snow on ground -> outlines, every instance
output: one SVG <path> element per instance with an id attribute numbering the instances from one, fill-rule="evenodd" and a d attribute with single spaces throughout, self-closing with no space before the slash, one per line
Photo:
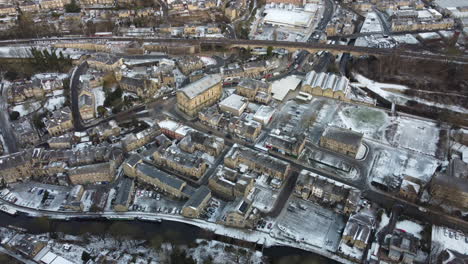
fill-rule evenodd
<path id="1" fill-rule="evenodd" d="M 465 255 L 468 250 L 468 234 L 458 230 L 456 230 L 441 226 L 432 226 L 432 247 L 435 252 L 430 253 L 437 254 L 445 249 L 449 249 Z"/>
<path id="2" fill-rule="evenodd" d="M 258 263 L 262 263 L 262 254 L 258 251 L 252 252 L 240 247 L 227 244 L 217 241 L 209 241 L 200 239 L 196 241 L 197 243 L 197 247 L 187 249 L 188 255 L 193 257 L 198 263 L 204 263 L 204 261 L 208 259 L 212 259 L 212 263 L 226 264 L 235 263 L 251 263 L 253 264 Z"/>
<path id="3" fill-rule="evenodd" d="M 413 35 L 409 34 L 404 34 L 406 35 L 395 35 L 391 36 L 394 40 L 401 44 L 418 44 L 419 42 Z"/>
<path id="4" fill-rule="evenodd" d="M 377 140 L 385 140 L 385 131 L 390 124 L 390 120 L 387 113 L 382 110 L 365 106 L 358 105 L 352 106 L 351 105 L 343 108 L 338 114 L 332 121 L 331 125 L 347 129 L 350 129 L 356 132 L 362 133 L 365 137 Z"/>
<path id="5" fill-rule="evenodd" d="M 404 117 L 400 117 L 398 120 L 398 125 L 396 133 L 393 139 L 393 143 L 398 146 L 404 148 L 416 151 L 428 155 L 435 156 L 437 149 L 438 149 L 437 144 L 439 140 L 439 132 L 440 128 L 435 123 L 413 118 Z"/>
<path id="6" fill-rule="evenodd" d="M 384 212 L 382 215 L 381 220 L 378 227 L 377 232 L 381 230 L 386 226 L 389 224 L 390 217 L 389 217 L 385 211 Z"/>
<path id="7" fill-rule="evenodd" d="M 65 102 L 65 97 L 63 96 L 51 96 L 53 97 L 48 97 L 47 100 L 46 104 L 44 106 L 47 110 L 52 111 L 62 108 Z"/>
<path id="8" fill-rule="evenodd" d="M 280 215 L 277 219 L 277 223 L 269 234 L 276 238 L 282 239 L 286 238 L 319 248 L 325 249 L 331 252 L 336 252 L 341 238 L 340 232 L 345 226 L 344 220 L 341 215 L 338 214 L 329 209 L 323 208 L 311 202 L 300 200 L 294 196 L 287 205 L 286 204 Z M 291 210 L 288 210 L 290 203 L 297 203 L 297 201 L 307 206 L 306 211 L 298 208 Z"/>
<path id="9" fill-rule="evenodd" d="M 10 152 L 8 150 L 8 146 L 6 145 L 2 134 L 0 132 L 0 144 L 1 144 L 3 148 L 3 152 L 6 153 Z"/>
<path id="10" fill-rule="evenodd" d="M 98 106 L 102 106 L 104 103 L 105 98 L 105 94 L 103 90 L 103 87 L 97 87 L 92 90 L 95 98 L 95 104 L 96 110 Z"/>
<path id="11" fill-rule="evenodd" d="M 16 105 L 11 108 L 10 110 L 12 111 L 16 111 L 20 113 L 20 116 L 25 116 L 39 109 L 41 106 L 39 102 L 32 102 L 34 103 L 28 102 L 24 102 L 26 103 Z"/>
<path id="12" fill-rule="evenodd" d="M 411 234 L 420 239 L 421 239 L 421 231 L 423 230 L 423 226 L 419 224 L 409 220 L 405 220 L 401 221 L 398 221 L 395 228 L 398 229 L 404 230 L 406 232 Z"/>
<path id="13" fill-rule="evenodd" d="M 360 32 L 362 33 L 375 32 L 381 32 L 383 31 L 378 16 L 375 12 L 371 12 L 369 13 L 368 13 L 365 20 L 363 24 Z"/>
<path id="14" fill-rule="evenodd" d="M 345 255 L 358 260 L 362 259 L 362 257 L 364 252 L 361 250 L 355 247 L 348 246 L 346 243 L 342 242 L 340 242 L 339 247 L 339 252 L 340 252 Z"/>
<path id="15" fill-rule="evenodd" d="M 354 73 L 354 76 L 358 82 L 362 84 L 370 90 L 378 94 L 387 100 L 396 104 L 405 105 L 408 101 L 413 100 L 425 105 L 437 107 L 450 110 L 456 112 L 464 113 L 468 112 L 468 108 L 461 107 L 461 106 L 441 104 L 430 101 L 417 97 L 405 95 L 399 92 L 395 92 L 394 90 L 402 91 L 403 90 L 409 89 L 407 86 L 395 84 L 381 83 L 371 80 L 362 75 Z"/>
<path id="16" fill-rule="evenodd" d="M 199 57 L 201 61 L 206 65 L 204 66 L 216 65 L 216 60 L 214 58 L 203 56 L 201 56 Z"/>
<path id="17" fill-rule="evenodd" d="M 406 176 L 410 176 L 418 179 L 425 183 L 429 182 L 439 164 L 438 160 L 432 157 L 403 149 L 391 147 L 374 142 L 366 142 L 371 145 L 372 143 L 376 157 L 369 175 L 371 175 L 373 181 L 387 185 L 389 183 L 384 179 L 393 179 L 397 182 L 404 178 Z"/>

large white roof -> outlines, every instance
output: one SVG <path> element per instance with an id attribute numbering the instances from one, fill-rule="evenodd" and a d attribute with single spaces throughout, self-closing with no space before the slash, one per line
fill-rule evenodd
<path id="1" fill-rule="evenodd" d="M 282 101 L 286 96 L 290 90 L 295 90 L 299 84 L 302 80 L 301 78 L 295 75 L 291 75 L 276 81 L 272 83 L 272 91 L 273 95 L 272 97 L 277 100 Z"/>
<path id="2" fill-rule="evenodd" d="M 236 94 L 232 94 L 226 98 L 219 103 L 220 106 L 223 106 L 231 109 L 240 110 L 243 108 L 245 108 L 247 104 L 245 97 Z"/>
<path id="3" fill-rule="evenodd" d="M 269 24 L 286 26 L 297 27 L 306 27 L 310 26 L 313 18 L 313 14 L 308 12 L 300 11 L 295 11 L 280 9 L 268 9 L 264 11 L 268 14 L 264 17 L 264 22 Z"/>

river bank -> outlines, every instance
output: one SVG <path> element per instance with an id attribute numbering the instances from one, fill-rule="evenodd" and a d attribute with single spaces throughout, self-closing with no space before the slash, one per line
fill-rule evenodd
<path id="1" fill-rule="evenodd" d="M 153 222 L 137 220 L 117 221 L 118 220 L 110 221 L 104 218 L 94 219 L 71 219 L 67 220 L 59 219 L 51 219 L 44 217 L 32 217 L 21 214 L 13 216 L 4 213 L 0 213 L 0 226 L 8 227 L 8 225 L 13 225 L 24 229 L 33 234 L 49 233 L 53 236 L 57 233 L 78 236 L 84 236 L 88 235 L 99 236 L 106 234 L 113 236 L 124 237 L 131 239 L 147 240 L 150 244 L 154 239 L 177 245 L 186 245 L 193 244 L 197 239 L 216 240 L 242 247 L 249 249 L 263 251 L 263 255 L 266 256 L 270 263 L 286 263 L 285 260 L 294 260 L 298 262 L 287 261 L 288 264 L 295 263 L 299 263 L 304 260 L 309 261 L 306 263 L 339 263 L 325 258 L 315 253 L 287 246 L 278 246 L 264 247 L 260 244 L 248 242 L 217 234 L 199 227 L 179 222 L 171 221 Z"/>

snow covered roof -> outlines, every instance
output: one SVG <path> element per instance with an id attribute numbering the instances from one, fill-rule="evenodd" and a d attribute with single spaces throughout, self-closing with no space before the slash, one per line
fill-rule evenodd
<path id="1" fill-rule="evenodd" d="M 313 18 L 313 14 L 308 12 L 298 11 L 279 9 L 266 9 L 265 11 L 267 14 L 264 19 L 264 22 L 270 24 L 282 26 L 299 27 L 309 27 L 312 22 Z"/>
<path id="2" fill-rule="evenodd" d="M 215 74 L 211 75 L 208 75 L 198 80 L 187 85 L 181 89 L 180 88 L 180 92 L 184 93 L 189 99 L 193 99 L 194 98 L 205 91 L 220 83 L 222 79 L 221 75 Z"/>
<path id="3" fill-rule="evenodd" d="M 219 106 L 234 110 L 235 111 L 239 111 L 241 114 L 247 105 L 247 101 L 245 97 L 236 94 L 232 94 L 226 98 L 219 103 Z"/>
<path id="4" fill-rule="evenodd" d="M 291 75 L 276 81 L 272 83 L 272 88 L 273 98 L 280 101 L 284 100 L 284 99 L 290 90 L 295 90 L 299 84 L 302 80 L 299 76 Z"/>

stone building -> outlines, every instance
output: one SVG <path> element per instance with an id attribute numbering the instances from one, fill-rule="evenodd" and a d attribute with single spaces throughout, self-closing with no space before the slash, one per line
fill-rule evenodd
<path id="1" fill-rule="evenodd" d="M 320 146 L 331 150 L 340 153 L 356 158 L 359 149 L 361 145 L 363 134 L 342 128 L 328 126 L 325 130 L 320 139 Z"/>
<path id="2" fill-rule="evenodd" d="M 197 156 L 183 151 L 175 145 L 173 145 L 167 148 L 159 147 L 153 154 L 153 158 L 155 162 L 158 166 L 162 166 L 167 167 L 181 174 L 196 178 L 201 178 L 209 167 L 205 160 Z"/>
<path id="3" fill-rule="evenodd" d="M 246 97 L 249 101 L 253 101 L 265 104 L 267 104 L 271 101 L 272 95 L 272 89 L 271 84 L 265 83 L 267 82 L 260 81 L 253 79 L 247 78 L 244 79 L 237 85 L 236 90 L 237 94 Z"/>
<path id="4" fill-rule="evenodd" d="M 369 242 L 372 231 L 375 227 L 375 217 L 374 212 L 365 209 L 351 216 L 350 216 L 349 220 L 344 229 L 342 237 L 342 241 L 348 245 L 348 246 L 355 247 L 361 250 L 365 249 Z"/>
<path id="5" fill-rule="evenodd" d="M 95 115 L 95 102 L 94 93 L 87 89 L 83 89 L 80 94 L 78 99 L 79 111 L 82 119 L 85 120 L 93 119 Z"/>
<path id="6" fill-rule="evenodd" d="M 299 157 L 305 147 L 306 139 L 305 135 L 301 134 L 297 135 L 285 136 L 286 135 L 278 136 L 271 133 L 267 138 L 265 142 L 265 146 L 271 151 L 281 153 L 279 154 L 288 155 L 297 158 Z"/>
<path id="7" fill-rule="evenodd" d="M 328 73 L 322 72 L 318 73 L 314 71 L 310 71 L 306 76 L 302 84 L 301 91 L 317 96 L 321 96 L 338 99 L 339 100 L 348 101 L 347 97 L 349 92 L 349 80 L 344 76 L 340 76 L 332 73 Z"/>
<path id="8" fill-rule="evenodd" d="M 13 129 L 15 133 L 15 137 L 21 146 L 34 145 L 36 145 L 40 140 L 39 134 L 33 125 L 31 120 L 25 117 L 23 117 L 16 121 L 11 123 Z"/>
<path id="9" fill-rule="evenodd" d="M 102 71 L 110 72 L 114 72 L 118 69 L 123 65 L 123 59 L 106 53 L 98 53 L 93 56 L 87 60 L 89 67 Z"/>
<path id="10" fill-rule="evenodd" d="M 114 207 L 113 207 L 115 211 L 119 212 L 123 212 L 128 211 L 134 189 L 134 179 L 125 177 L 123 177 L 119 185 L 116 196 L 115 195 Z"/>
<path id="11" fill-rule="evenodd" d="M 237 197 L 243 197 L 247 195 L 254 186 L 254 182 L 255 177 L 249 174 L 242 174 L 233 169 L 223 166 L 219 166 L 209 179 L 208 184 L 209 188 L 218 195 L 229 200 L 233 200 Z"/>
<path id="12" fill-rule="evenodd" d="M 221 98 L 222 92 L 221 75 L 208 75 L 194 82 L 189 84 L 182 88 L 177 91 L 177 105 L 180 110 L 188 115 L 193 117 L 197 115 L 200 110 L 204 108 L 212 105 L 216 102 Z"/>
<path id="13" fill-rule="evenodd" d="M 302 170 L 297 180 L 296 185 L 294 190 L 294 194 L 306 200 L 314 200 L 320 203 L 334 206 L 345 214 L 353 213 L 357 208 L 358 203 L 360 199 L 360 191 L 355 188 L 319 175 L 310 171 Z"/>
<path id="14" fill-rule="evenodd" d="M 70 108 L 68 106 L 61 109 L 55 110 L 50 117 L 48 117 L 45 121 L 45 125 L 47 130 L 51 136 L 57 136 L 62 134 L 72 129 L 73 127 L 72 116 Z"/>
<path id="15" fill-rule="evenodd" d="M 11 183 L 20 180 L 25 180 L 30 178 L 33 174 L 31 170 L 33 165 L 32 154 L 30 150 L 19 152 L 0 157 L 0 176 L 1 180 L 7 183 Z"/>
<path id="16" fill-rule="evenodd" d="M 68 175 L 70 180 L 72 184 L 92 184 L 100 182 L 110 182 L 114 179 L 115 175 L 115 167 L 114 162 L 110 161 L 111 162 L 107 162 L 82 166 L 73 168 L 69 170 Z"/>
<path id="17" fill-rule="evenodd" d="M 202 186 L 198 188 L 195 192 L 188 200 L 184 205 L 182 211 L 182 215 L 186 217 L 193 218 L 199 218 L 203 211 L 206 207 L 208 203 L 211 198 L 211 191 L 206 186 L 202 185 Z"/>
<path id="18" fill-rule="evenodd" d="M 288 176 L 290 172 L 291 168 L 290 164 L 284 161 L 275 158 L 260 152 L 249 149 L 235 144 L 231 149 L 226 155 L 224 159 L 225 165 L 233 169 L 237 168 L 239 164 L 243 164 L 247 166 L 251 170 L 257 173 L 266 174 L 274 178 L 281 180 L 285 180 Z"/>
<path id="19" fill-rule="evenodd" d="M 212 156 L 216 157 L 221 154 L 225 146 L 224 141 L 222 138 L 210 135 L 197 131 L 191 131 L 179 142 L 179 146 L 182 150 L 190 153 L 194 153 L 195 151 L 199 151 L 207 153 Z"/>
<path id="20" fill-rule="evenodd" d="M 50 148 L 53 149 L 70 149 L 72 145 L 72 141 L 73 141 L 72 137 L 70 134 L 67 134 L 56 137 L 53 137 L 48 140 L 47 142 Z"/>
<path id="21" fill-rule="evenodd" d="M 186 182 L 163 172 L 152 166 L 142 163 L 136 164 L 136 178 L 144 182 L 152 185 L 160 189 L 174 197 L 179 198 L 187 198 L 193 195 L 194 191 L 192 187 L 188 186 Z"/>
<path id="22" fill-rule="evenodd" d="M 225 209 L 223 219 L 219 222 L 225 225 L 240 228 L 247 228 L 252 229 L 255 225 L 258 219 L 258 214 L 254 214 L 254 208 L 251 202 L 242 198 L 237 198 L 232 204 L 233 206 Z"/>
<path id="23" fill-rule="evenodd" d="M 137 133 L 132 133 L 128 134 L 124 137 L 122 141 L 122 145 L 125 151 L 128 152 L 134 150 L 143 146 L 147 144 L 157 136 L 161 133 L 159 127 L 157 126 L 153 126 Z"/>

